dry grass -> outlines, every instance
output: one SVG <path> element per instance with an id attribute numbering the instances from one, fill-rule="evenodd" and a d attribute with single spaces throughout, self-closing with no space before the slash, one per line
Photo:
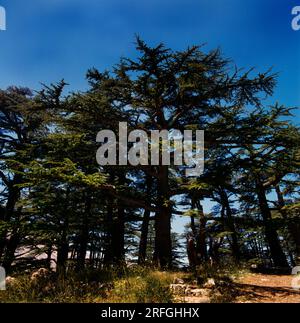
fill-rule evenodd
<path id="1" fill-rule="evenodd" d="M 59 281 L 54 276 L 34 282 L 31 280 L 29 275 L 16 277 L 16 281 L 12 284 L 7 286 L 7 290 L 0 292 L 0 302 L 4 303 L 7 302 L 46 302 L 69 303 L 73 302 L 88 303 L 152 303 L 169 303 L 173 301 L 173 296 L 170 291 L 169 287 L 176 274 L 172 272 L 163 272 L 136 266 L 132 268 L 126 268 L 108 269 L 100 271 L 87 272 L 80 275 L 70 272 L 64 281 Z"/>

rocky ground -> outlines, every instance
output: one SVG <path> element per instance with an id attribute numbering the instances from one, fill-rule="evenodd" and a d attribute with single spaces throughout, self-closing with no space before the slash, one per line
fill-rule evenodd
<path id="1" fill-rule="evenodd" d="M 292 279 L 295 277 L 291 275 L 275 275 L 253 274 L 249 274 L 244 277 L 242 277 L 238 283 L 238 286 L 244 294 L 239 298 L 238 297 L 238 302 L 268 303 L 300 303 L 300 289 L 296 290 L 292 288 Z"/>
<path id="2" fill-rule="evenodd" d="M 223 273 L 207 273 L 198 275 L 197 279 L 193 280 L 195 276 L 182 272 L 163 272 L 159 271 L 142 273 L 136 276 L 128 276 L 106 283 L 96 281 L 87 283 L 70 279 L 62 286 L 56 284 L 55 274 L 42 267 L 27 277 L 6 277 L 7 292 L 0 297 L 0 302 L 108 302 L 138 302 L 161 303 L 173 301 L 177 303 L 300 303 L 300 276 L 251 273 L 241 270 L 234 273 L 230 271 Z M 293 288 L 293 281 L 296 285 L 298 289 Z M 168 289 L 169 285 L 172 295 Z"/>
<path id="3" fill-rule="evenodd" d="M 292 280 L 294 277 L 290 275 L 276 275 L 254 274 L 245 274 L 245 275 L 231 281 L 216 281 L 213 279 L 208 279 L 208 281 L 200 287 L 195 282 L 190 284 L 185 283 L 183 280 L 176 278 L 170 287 L 175 297 L 175 302 L 192 303 L 228 302 L 241 303 L 300 303 L 300 290 L 296 290 L 292 288 Z"/>

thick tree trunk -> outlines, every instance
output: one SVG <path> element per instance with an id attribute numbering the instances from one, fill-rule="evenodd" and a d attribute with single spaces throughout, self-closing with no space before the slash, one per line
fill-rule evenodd
<path id="1" fill-rule="evenodd" d="M 296 265 L 300 266 L 300 224 L 298 223 L 296 223 L 291 230 L 293 235 L 296 247 L 295 254 L 296 252 L 296 256 L 295 263 Z"/>
<path id="2" fill-rule="evenodd" d="M 118 209 L 115 215 L 114 209 L 110 207 L 108 209 L 108 218 L 107 216 L 109 222 L 107 227 L 108 231 L 106 235 L 106 240 L 105 244 L 104 257 L 103 261 L 105 265 L 120 264 L 124 261 L 125 257 L 125 247 L 124 249 L 125 241 L 125 212 L 123 207 L 119 206 L 118 205 Z"/>
<path id="3" fill-rule="evenodd" d="M 117 200 L 111 196 L 108 200 L 107 213 L 106 222 L 107 232 L 104 255 L 104 261 L 103 259 L 105 265 L 120 264 L 124 263 L 125 257 L 125 209 L 123 205 L 121 200 Z M 123 172 L 118 175 L 118 185 L 124 185 L 126 181 L 126 176 Z M 111 172 L 110 177 L 110 181 L 113 183 L 116 179 L 116 174 L 113 172 Z"/>
<path id="4" fill-rule="evenodd" d="M 143 220 L 141 228 L 141 234 L 139 246 L 138 263 L 139 264 L 141 265 L 145 263 L 147 255 L 148 236 L 149 228 L 150 216 L 151 212 L 149 210 L 145 210 L 144 213 Z M 152 182 L 152 178 L 150 175 L 146 175 L 146 195 L 149 199 L 149 204 L 151 204 L 151 200 Z"/>
<path id="5" fill-rule="evenodd" d="M 277 195 L 279 208 L 282 215 L 287 221 L 287 226 L 289 234 L 289 236 L 294 244 L 295 246 L 295 259 L 293 259 L 293 261 L 296 265 L 300 265 L 300 224 L 299 222 L 288 219 L 287 215 L 284 209 L 282 208 L 286 205 L 285 204 L 284 198 L 280 189 L 279 185 L 276 185 L 275 189 Z"/>
<path id="6" fill-rule="evenodd" d="M 172 266 L 172 254 L 171 231 L 171 208 L 169 204 L 169 194 L 168 171 L 168 166 L 159 166 L 158 187 L 158 211 L 156 215 L 155 224 L 155 244 L 154 261 L 159 267 L 163 268 L 167 268 Z"/>
<path id="7" fill-rule="evenodd" d="M 118 204 L 118 208 L 116 216 L 113 220 L 112 233 L 112 242 L 112 259 L 114 264 L 121 264 L 124 262 L 125 258 L 125 211 L 123 206 Z"/>
<path id="8" fill-rule="evenodd" d="M 111 265 L 113 262 L 113 253 L 111 248 L 112 244 L 112 240 L 113 220 L 113 205 L 112 207 L 113 202 L 113 198 L 109 198 L 107 202 L 107 210 L 105 220 L 105 228 L 104 247 L 103 264 L 106 265 Z"/>
<path id="9" fill-rule="evenodd" d="M 112 234 L 112 242 L 113 262 L 115 264 L 123 264 L 125 260 L 125 209 L 122 203 L 122 200 L 118 200 L 117 203 L 117 210 L 116 215 L 113 219 Z M 125 185 L 126 181 L 126 175 L 123 171 L 118 174 L 118 184 L 121 186 Z"/>
<path id="10" fill-rule="evenodd" d="M 200 259 L 201 261 L 205 261 L 208 259 L 206 241 L 206 225 L 207 221 L 204 214 L 203 207 L 200 203 L 199 201 L 197 204 L 197 206 L 199 213 L 199 226 L 200 224 L 199 231 L 199 235 L 197 241 L 197 255 Z"/>
<path id="11" fill-rule="evenodd" d="M 12 218 L 15 211 L 15 208 L 16 204 L 20 197 L 20 188 L 15 185 L 21 182 L 21 176 L 19 175 L 15 175 L 14 179 L 9 183 L 11 184 L 7 187 L 8 189 L 8 196 L 6 205 L 3 210 L 3 216 L 2 220 L 5 222 L 9 223 L 10 219 Z M 8 231 L 5 229 L 1 232 L 0 239 L 0 260 L 2 259 L 6 245 L 10 241 L 7 238 Z"/>
<path id="12" fill-rule="evenodd" d="M 65 219 L 65 221 L 63 225 L 62 230 L 61 236 L 57 251 L 57 269 L 56 269 L 59 279 L 64 279 L 66 275 L 67 264 L 69 248 L 68 236 L 68 228 L 69 224 L 68 223 L 68 219 Z"/>
<path id="13" fill-rule="evenodd" d="M 12 264 L 15 259 L 15 253 L 20 241 L 20 235 L 17 228 L 17 230 L 12 232 L 10 237 L 7 243 L 5 251 L 4 259 L 2 265 L 5 269 L 7 274 L 9 274 L 11 271 Z"/>
<path id="14" fill-rule="evenodd" d="M 196 247 L 195 242 L 193 237 L 189 237 L 187 240 L 187 254 L 189 262 L 189 267 L 193 270 L 195 269 L 198 264 L 197 250 Z"/>
<path id="15" fill-rule="evenodd" d="M 4 252 L 3 261 L 2 265 L 5 269 L 7 273 L 10 273 L 12 265 L 15 259 L 15 254 L 18 247 L 21 239 L 20 222 L 21 217 L 22 207 L 21 207 L 16 210 L 12 209 L 10 212 L 15 213 L 15 217 L 12 230 L 13 231 L 9 232 L 9 236 L 7 240 Z"/>
<path id="16" fill-rule="evenodd" d="M 218 238 L 216 242 L 212 237 L 210 237 L 209 242 L 209 254 L 211 259 L 211 264 L 218 264 L 219 262 L 219 249 L 223 241 L 223 238 Z"/>
<path id="17" fill-rule="evenodd" d="M 77 260 L 77 269 L 82 271 L 85 267 L 85 263 L 88 245 L 89 235 L 89 218 L 91 215 L 91 199 L 88 193 L 86 197 L 86 202 L 85 211 L 84 211 L 81 231 L 79 239 L 79 244 Z"/>
<path id="18" fill-rule="evenodd" d="M 52 244 L 49 244 L 46 254 L 47 254 L 46 265 L 49 270 L 51 269 L 52 252 L 52 248 L 53 248 Z"/>
<path id="19" fill-rule="evenodd" d="M 259 204 L 260 209 L 265 229 L 265 236 L 270 249 L 271 256 L 274 264 L 277 267 L 289 267 L 286 257 L 284 253 L 280 244 L 279 238 L 275 228 L 274 228 L 270 209 L 269 208 L 264 187 L 258 179 L 256 187 Z"/>
<path id="20" fill-rule="evenodd" d="M 147 254 L 147 246 L 148 236 L 150 217 L 150 212 L 149 210 L 145 210 L 144 213 L 143 220 L 141 228 L 141 235 L 139 245 L 138 264 L 141 265 L 145 263 Z"/>
<path id="21" fill-rule="evenodd" d="M 195 222 L 195 217 L 196 216 L 192 215 L 190 217 L 190 224 L 192 232 L 194 239 L 197 235 L 197 230 Z"/>
<path id="22" fill-rule="evenodd" d="M 220 190 L 222 204 L 224 207 L 226 211 L 225 224 L 231 233 L 231 242 L 232 254 L 236 261 L 239 262 L 240 258 L 240 250 L 239 246 L 238 237 L 235 226 L 233 218 L 232 212 L 229 201 L 228 196 L 225 190 L 221 188 L 221 192 Z"/>

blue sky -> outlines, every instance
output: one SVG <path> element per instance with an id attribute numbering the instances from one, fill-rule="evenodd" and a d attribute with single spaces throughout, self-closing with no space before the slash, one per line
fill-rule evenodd
<path id="1" fill-rule="evenodd" d="M 207 50 L 220 46 L 225 56 L 232 58 L 239 67 L 256 67 L 258 71 L 263 71 L 272 66 L 279 73 L 278 86 L 271 102 L 277 101 L 290 106 L 300 106 L 300 32 L 293 31 L 291 27 L 291 10 L 296 5 L 300 5 L 300 0 L 121 0 L 0 0 L 0 5 L 6 7 L 7 17 L 7 31 L 0 33 L 0 88 L 5 88 L 10 85 L 28 86 L 34 89 L 40 88 L 40 83 L 56 82 L 64 77 L 69 84 L 71 90 L 80 90 L 86 87 L 85 74 L 87 69 L 94 66 L 102 70 L 118 62 L 120 56 L 134 56 L 134 35 L 138 34 L 152 45 L 163 42 L 169 47 L 175 49 L 183 49 L 190 45 L 206 43 Z M 299 109 L 294 120 L 298 122 L 300 116 Z"/>
<path id="2" fill-rule="evenodd" d="M 120 56 L 134 56 L 134 34 L 138 34 L 152 45 L 165 41 L 167 46 L 176 49 L 183 49 L 189 45 L 207 43 L 207 50 L 220 46 L 225 55 L 233 59 L 238 66 L 245 67 L 255 66 L 259 72 L 271 66 L 280 73 L 278 88 L 273 99 L 288 105 L 299 106 L 300 100 L 300 32 L 293 31 L 291 27 L 291 8 L 300 4 L 300 0 L 147 0 L 0 0 L 0 4 L 7 9 L 7 31 L 0 33 L 0 89 L 12 84 L 26 85 L 35 89 L 40 87 L 40 82 L 55 82 L 64 77 L 70 84 L 70 89 L 84 89 L 86 85 L 84 77 L 87 69 L 94 66 L 100 69 L 107 68 L 117 62 Z"/>

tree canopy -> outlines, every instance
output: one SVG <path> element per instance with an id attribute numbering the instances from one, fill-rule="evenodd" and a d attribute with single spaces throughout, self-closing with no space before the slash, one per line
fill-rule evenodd
<path id="1" fill-rule="evenodd" d="M 218 262 L 222 259 L 238 262 L 257 262 L 276 267 L 288 267 L 300 262 L 300 231 L 299 194 L 300 132 L 292 117 L 293 109 L 274 102 L 273 106 L 266 105 L 266 99 L 272 97 L 277 75 L 268 70 L 257 74 L 254 69 L 245 70 L 237 68 L 232 61 L 224 58 L 220 50 L 205 51 L 204 46 L 193 46 L 181 51 L 173 51 L 160 44 L 152 48 L 137 36 L 135 58 L 123 58 L 110 70 L 102 71 L 92 68 L 86 74 L 89 87 L 86 91 L 68 93 L 66 81 L 44 86 L 42 90 L 34 92 L 26 88 L 11 87 L 0 92 L 0 263 L 8 271 L 24 267 L 49 266 L 54 262 L 60 275 L 73 268 L 81 270 L 88 267 L 97 268 L 129 262 L 147 263 L 166 268 L 180 265 L 180 258 L 187 258 L 193 266 L 209 261 Z M 201 176 L 185 177 L 184 167 L 176 165 L 136 165 L 98 166 L 96 159 L 98 144 L 95 137 L 100 130 L 108 129 L 116 133 L 120 122 L 127 122 L 129 129 L 142 129 L 148 133 L 152 130 L 205 130 L 205 170 Z M 186 236 L 180 238 L 171 229 L 172 218 L 184 216 L 190 219 Z M 208 214 L 204 212 L 203 205 L 208 198 L 216 204 Z M 182 250 L 180 240 L 185 242 L 187 250 Z"/>

